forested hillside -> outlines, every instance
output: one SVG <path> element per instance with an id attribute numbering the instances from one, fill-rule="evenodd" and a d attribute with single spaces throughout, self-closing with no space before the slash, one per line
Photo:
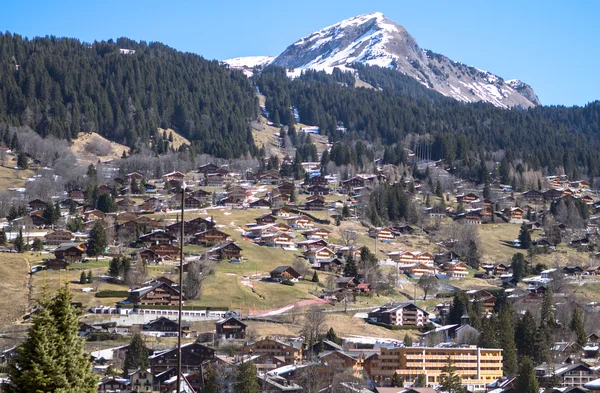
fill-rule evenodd
<path id="1" fill-rule="evenodd" d="M 0 122 L 12 125 L 28 125 L 43 136 L 50 135 L 68 139 L 74 138 L 81 131 L 95 131 L 108 138 L 132 147 L 149 142 L 159 127 L 175 129 L 192 142 L 196 151 L 226 158 L 236 157 L 256 152 L 248 122 L 257 116 L 258 103 L 250 85 L 243 73 L 222 67 L 217 61 L 208 61 L 197 55 L 179 52 L 159 43 L 136 42 L 126 39 L 88 44 L 72 39 L 51 37 L 28 39 L 8 33 L 0 35 Z M 119 49 L 132 49 L 136 53 L 124 54 Z"/>
<path id="2" fill-rule="evenodd" d="M 320 126 L 322 134 L 328 135 L 331 141 L 348 141 L 358 139 L 381 142 L 385 147 L 400 143 L 409 135 L 430 134 L 433 138 L 432 159 L 447 159 L 451 164 L 458 160 L 477 160 L 477 154 L 502 150 L 511 152 L 511 157 L 523 158 L 525 163 L 535 170 L 543 168 L 551 172 L 562 166 L 574 179 L 580 176 L 592 178 L 600 175 L 600 102 L 595 102 L 583 107 L 538 107 L 523 111 L 499 109 L 487 103 L 466 104 L 442 96 L 414 83 L 407 83 L 404 76 L 376 67 L 358 67 L 359 75 L 378 89 L 348 88 L 343 78 L 335 74 L 328 76 L 321 72 L 309 71 L 297 79 L 288 79 L 282 69 L 270 65 L 254 77 L 256 85 L 267 95 L 267 108 L 272 120 L 279 119 L 284 123 L 291 119 L 290 106 L 296 107 L 302 123 Z M 390 148 L 387 155 L 389 161 L 398 161 Z M 337 128 L 342 122 L 348 131 L 344 132 Z"/>

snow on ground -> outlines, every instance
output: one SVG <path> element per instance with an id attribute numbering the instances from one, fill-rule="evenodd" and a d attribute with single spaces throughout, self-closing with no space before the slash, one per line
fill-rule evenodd
<path id="1" fill-rule="evenodd" d="M 276 58 L 273 56 L 247 56 L 245 57 L 240 57 L 224 60 L 223 62 L 227 64 L 233 68 L 240 68 L 245 67 L 252 68 L 258 66 L 266 65 Z"/>

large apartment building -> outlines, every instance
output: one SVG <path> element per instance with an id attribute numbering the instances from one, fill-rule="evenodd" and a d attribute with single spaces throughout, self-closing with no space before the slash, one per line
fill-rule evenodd
<path id="1" fill-rule="evenodd" d="M 411 302 L 402 302 L 398 303 L 392 303 L 381 306 L 368 313 L 368 318 L 374 322 L 383 323 L 390 325 L 405 325 L 424 326 L 428 324 L 429 320 L 429 313 Z"/>
<path id="2" fill-rule="evenodd" d="M 462 382 L 472 391 L 482 390 L 488 384 L 503 376 L 502 355 L 502 349 L 487 349 L 471 346 L 450 348 L 440 347 L 400 347 L 381 348 L 380 354 L 365 360 L 365 368 L 374 382 L 380 386 L 389 386 L 393 375 L 396 371 L 409 384 L 414 381 L 420 375 L 425 375 L 428 385 L 436 385 L 440 383 L 440 377 L 443 367 L 447 365 L 448 358 L 452 359 L 457 374 L 462 378 Z"/>

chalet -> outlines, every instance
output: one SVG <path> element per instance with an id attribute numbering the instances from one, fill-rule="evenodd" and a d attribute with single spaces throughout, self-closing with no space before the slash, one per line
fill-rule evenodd
<path id="1" fill-rule="evenodd" d="M 434 262 L 439 265 L 446 263 L 459 261 L 460 260 L 460 256 L 456 253 L 452 251 L 447 251 L 449 252 L 443 252 L 434 254 Z"/>
<path id="2" fill-rule="evenodd" d="M 42 228 L 48 225 L 48 221 L 44 216 L 44 211 L 40 210 L 35 210 L 37 211 L 32 211 L 29 215 L 32 225 L 38 228 Z"/>
<path id="3" fill-rule="evenodd" d="M 206 163 L 208 164 L 201 165 L 198 169 L 199 172 L 206 175 L 206 174 L 215 173 L 220 167 L 213 163 Z"/>
<path id="4" fill-rule="evenodd" d="M 278 219 L 272 214 L 268 213 L 255 218 L 255 220 L 258 225 L 261 225 L 273 223 Z"/>
<path id="5" fill-rule="evenodd" d="M 272 215 L 279 217 L 289 217 L 294 215 L 294 213 L 287 208 L 285 207 L 280 207 L 282 208 L 273 209 L 272 211 Z"/>
<path id="6" fill-rule="evenodd" d="M 332 231 L 330 231 L 324 228 L 313 228 L 303 231 L 302 234 L 308 239 L 327 239 Z"/>
<path id="7" fill-rule="evenodd" d="M 198 209 L 202 207 L 203 203 L 198 199 L 192 196 L 187 196 L 185 199 L 185 209 Z"/>
<path id="8" fill-rule="evenodd" d="M 416 326 L 426 326 L 429 321 L 430 313 L 410 302 L 402 302 L 398 303 L 390 303 L 377 308 L 368 313 L 368 319 L 374 322 L 387 324 L 388 325 L 398 325 L 403 326 L 407 325 Z"/>
<path id="9" fill-rule="evenodd" d="M 181 360 L 182 368 L 190 373 L 201 372 L 203 362 L 214 359 L 214 349 L 208 347 L 195 342 L 191 343 L 181 345 Z M 158 374 L 171 369 L 176 369 L 178 364 L 178 348 L 174 348 L 169 350 L 156 353 L 148 358 L 151 370 L 154 375 Z"/>
<path id="10" fill-rule="evenodd" d="M 352 289 L 356 287 L 359 283 L 357 279 L 354 277 L 338 277 L 336 280 L 336 288 L 341 289 Z"/>
<path id="11" fill-rule="evenodd" d="M 584 269 L 582 267 L 578 266 L 566 266 L 562 268 L 562 272 L 566 275 L 573 276 L 581 275 L 584 271 Z"/>
<path id="12" fill-rule="evenodd" d="M 214 258 L 218 260 L 229 259 L 237 259 L 241 258 L 241 254 L 242 248 L 240 247 L 232 241 L 220 244 L 214 247 L 208 251 L 210 257 Z"/>
<path id="13" fill-rule="evenodd" d="M 76 210 L 80 208 L 80 203 L 75 200 L 71 198 L 66 198 L 68 199 L 62 200 L 59 204 L 60 208 L 63 209 L 72 210 L 70 209 Z"/>
<path id="14" fill-rule="evenodd" d="M 156 193 L 156 186 L 153 184 L 147 183 L 144 185 L 145 191 L 145 193 L 149 194 L 153 194 Z"/>
<path id="15" fill-rule="evenodd" d="M 126 176 L 127 180 L 130 181 L 134 180 L 138 181 L 144 178 L 143 177 L 140 173 L 137 172 L 127 173 Z"/>
<path id="16" fill-rule="evenodd" d="M 174 172 L 168 173 L 162 176 L 162 179 L 166 182 L 173 180 L 180 182 L 185 178 L 185 174 L 182 173 L 178 171 L 176 171 Z"/>
<path id="17" fill-rule="evenodd" d="M 124 198 L 117 201 L 116 200 L 116 205 L 119 211 L 126 212 L 131 211 L 133 210 L 135 206 L 135 202 L 130 198 Z"/>
<path id="18" fill-rule="evenodd" d="M 426 275 L 432 276 L 436 274 L 435 268 L 431 265 L 420 262 L 415 263 L 402 265 L 398 265 L 398 269 L 409 276 L 417 278 Z"/>
<path id="19" fill-rule="evenodd" d="M 328 184 L 328 180 L 325 176 L 321 175 L 317 175 L 319 176 L 314 176 L 309 178 L 308 180 L 309 181 L 304 183 L 304 186 L 310 186 L 308 187 L 317 186 L 326 187 Z"/>
<path id="20" fill-rule="evenodd" d="M 68 231 L 64 230 L 58 230 L 51 232 L 47 233 L 44 237 L 45 241 L 45 244 L 50 245 L 59 245 L 63 243 L 68 243 L 72 241 L 74 237 L 72 233 Z"/>
<path id="21" fill-rule="evenodd" d="M 127 391 L 129 384 L 129 380 L 124 378 L 110 377 L 104 377 L 98 384 L 98 392 L 116 392 Z"/>
<path id="22" fill-rule="evenodd" d="M 328 245 L 328 244 L 325 240 L 321 239 L 308 239 L 310 240 L 302 241 L 296 243 L 297 247 L 305 251 L 311 249 L 318 249 L 329 246 Z"/>
<path id="23" fill-rule="evenodd" d="M 295 184 L 291 182 L 283 182 L 282 184 L 277 187 L 277 189 L 280 193 L 281 195 L 286 197 L 288 200 L 290 196 L 291 196 L 295 189 Z"/>
<path id="24" fill-rule="evenodd" d="M 543 193 L 544 199 L 548 200 L 551 199 L 557 199 L 562 197 L 564 193 L 563 194 L 563 190 L 562 190 L 551 188 Z"/>
<path id="25" fill-rule="evenodd" d="M 370 292 L 370 283 L 361 282 L 355 287 L 354 291 L 358 293 L 367 294 L 371 293 Z"/>
<path id="26" fill-rule="evenodd" d="M 77 200 L 81 200 L 85 199 L 85 192 L 79 189 L 75 189 L 73 190 L 68 191 L 67 195 L 68 197 L 69 198 Z"/>
<path id="27" fill-rule="evenodd" d="M 398 226 L 392 227 L 393 232 L 399 234 L 406 235 L 410 235 L 414 233 L 415 229 L 409 225 L 402 225 Z"/>
<path id="28" fill-rule="evenodd" d="M 312 264 L 313 269 L 330 272 L 339 273 L 343 270 L 344 264 L 339 258 L 329 258 L 327 259 L 318 259 Z"/>
<path id="29" fill-rule="evenodd" d="M 205 231 L 194 234 L 194 242 L 198 244 L 207 245 L 213 245 L 226 242 L 230 236 L 228 234 L 219 230 L 215 228 L 212 228 Z"/>
<path id="30" fill-rule="evenodd" d="M 369 229 L 369 236 L 383 241 L 390 241 L 394 239 L 394 237 L 392 229 L 383 227 L 375 227 Z"/>
<path id="31" fill-rule="evenodd" d="M 257 239 L 257 242 L 261 243 L 269 247 L 281 247 L 283 248 L 294 247 L 294 237 L 287 233 L 274 233 L 276 234 L 271 234 L 263 236 Z"/>
<path id="32" fill-rule="evenodd" d="M 156 252 L 150 249 L 144 249 L 137 252 L 132 253 L 132 260 L 136 260 L 137 256 L 139 256 L 140 257 L 142 262 L 150 264 L 154 264 L 159 263 L 163 261 L 163 257 Z"/>
<path id="33" fill-rule="evenodd" d="M 46 262 L 44 262 L 44 266 L 46 270 L 64 270 L 70 265 L 69 261 L 61 259 L 49 259 L 51 260 L 46 260 Z"/>
<path id="34" fill-rule="evenodd" d="M 303 252 L 303 256 L 311 263 L 316 263 L 322 260 L 327 260 L 335 257 L 336 253 L 327 247 L 323 247 L 317 249 L 309 248 Z"/>
<path id="35" fill-rule="evenodd" d="M 130 390 L 137 392 L 149 392 L 153 390 L 153 376 L 150 370 L 139 369 L 139 370 L 129 374 L 130 386 Z"/>
<path id="36" fill-rule="evenodd" d="M 454 217 L 455 222 L 456 221 L 463 222 L 469 224 L 481 224 L 482 222 L 483 216 L 479 210 L 473 210 L 468 212 L 459 214 Z"/>
<path id="37" fill-rule="evenodd" d="M 258 381 L 261 393 L 269 393 L 300 392 L 304 390 L 303 387 L 283 377 L 283 376 L 267 374 L 259 374 L 258 377 Z"/>
<path id="38" fill-rule="evenodd" d="M 513 221 L 518 222 L 523 220 L 524 218 L 524 210 L 519 207 L 515 207 L 510 209 L 510 217 L 511 221 Z"/>
<path id="39" fill-rule="evenodd" d="M 275 278 L 293 280 L 297 280 L 302 277 L 296 270 L 289 266 L 279 266 L 270 272 L 270 276 L 271 278 Z"/>
<path id="40" fill-rule="evenodd" d="M 351 246 L 340 247 L 337 254 L 343 257 L 347 260 L 350 255 L 352 255 L 352 256 L 355 261 L 359 261 L 361 257 L 362 246 L 355 246 L 351 245 Z"/>
<path id="41" fill-rule="evenodd" d="M 301 362 L 303 357 L 303 346 L 301 342 L 291 342 L 287 343 L 279 340 L 266 338 L 262 340 L 244 345 L 241 352 L 244 354 L 263 355 L 263 354 L 275 357 L 282 357 L 287 364 L 294 364 L 297 362 Z"/>
<path id="42" fill-rule="evenodd" d="M 477 303 L 481 304 L 483 310 L 487 312 L 493 311 L 496 301 L 496 297 L 489 292 L 484 290 L 470 290 L 465 292 L 471 303 Z"/>
<path id="43" fill-rule="evenodd" d="M 326 202 L 320 199 L 314 199 L 309 201 L 305 202 L 304 207 L 305 210 L 314 211 L 321 211 L 326 209 Z"/>
<path id="44" fill-rule="evenodd" d="M 168 244 L 156 244 L 151 246 L 150 245 L 149 249 L 159 255 L 162 259 L 169 258 L 176 258 L 179 254 L 180 251 L 178 247 Z"/>
<path id="45" fill-rule="evenodd" d="M 198 199 L 201 203 L 205 203 L 206 204 L 211 202 L 212 195 L 213 194 L 209 192 L 202 189 L 196 189 L 192 194 L 194 197 Z"/>
<path id="46" fill-rule="evenodd" d="M 293 228 L 297 229 L 300 228 L 309 228 L 313 226 L 313 224 L 314 220 L 311 218 L 307 216 L 303 215 L 298 215 L 300 216 L 287 217 L 286 220 L 287 224 Z"/>
<path id="47" fill-rule="evenodd" d="M 467 272 L 468 266 L 464 262 L 458 261 L 454 261 L 452 262 L 447 262 L 443 264 L 443 269 L 446 275 L 452 278 L 465 278 L 468 274 L 468 270 Z"/>
<path id="48" fill-rule="evenodd" d="M 162 282 L 158 282 L 150 286 L 129 290 L 129 296 L 125 302 L 136 306 L 143 305 L 173 306 L 178 305 L 180 294 L 178 290 L 167 284 Z"/>
<path id="49" fill-rule="evenodd" d="M 539 202 L 543 200 L 545 195 L 541 192 L 536 190 L 530 190 L 528 191 L 523 193 L 522 196 L 527 200 L 533 202 Z"/>
<path id="50" fill-rule="evenodd" d="M 151 321 L 147 323 L 142 326 L 142 333 L 145 335 L 157 337 L 177 337 L 179 334 L 179 326 L 177 322 L 173 320 L 169 319 L 165 317 L 159 317 L 158 319 Z M 182 327 L 181 327 L 183 336 L 189 335 L 190 323 L 182 320 Z"/>
<path id="51" fill-rule="evenodd" d="M 85 250 L 85 243 L 75 242 L 73 243 L 63 243 L 58 246 L 53 252 L 56 258 L 61 260 L 74 261 L 81 261 L 82 257 Z"/>
<path id="52" fill-rule="evenodd" d="M 278 171 L 273 169 L 258 174 L 256 175 L 256 179 L 259 183 L 264 184 L 277 184 L 280 180 L 280 175 Z"/>
<path id="53" fill-rule="evenodd" d="M 43 201 L 39 199 L 35 199 L 35 200 L 30 201 L 29 204 L 30 209 L 35 211 L 38 210 L 44 210 L 47 208 L 47 204 Z"/>
<path id="54" fill-rule="evenodd" d="M 94 220 L 102 219 L 105 217 L 105 213 L 99 210 L 95 209 L 93 210 L 85 211 L 83 214 L 85 219 L 89 221 Z"/>
<path id="55" fill-rule="evenodd" d="M 430 252 L 426 251 L 422 252 L 412 251 L 396 251 L 388 254 L 388 257 L 392 260 L 398 263 L 407 264 L 419 262 L 432 267 L 434 260 L 434 255 Z"/>
<path id="56" fill-rule="evenodd" d="M 428 216 L 432 218 L 443 218 L 447 216 L 447 210 L 444 206 L 440 205 L 436 205 L 432 207 L 428 207 L 424 208 L 424 213 Z"/>
<path id="57" fill-rule="evenodd" d="M 101 195 L 107 195 L 112 193 L 113 189 L 113 188 L 105 184 L 104 184 L 98 187 L 98 194 Z"/>
<path id="58" fill-rule="evenodd" d="M 264 199 L 259 199 L 257 200 L 252 202 L 248 205 L 252 208 L 270 208 L 271 206 L 270 202 Z"/>
<path id="59" fill-rule="evenodd" d="M 182 183 L 182 181 L 176 179 L 172 179 L 165 182 L 165 190 L 169 190 L 169 188 L 171 192 L 176 192 L 179 187 L 181 187 Z M 180 196 L 179 198 L 176 199 L 180 199 Z"/>
<path id="60" fill-rule="evenodd" d="M 462 203 L 464 205 L 479 202 L 480 200 L 479 196 L 473 193 L 469 193 L 467 194 L 460 194 L 456 196 L 456 202 L 460 204 Z"/>
<path id="61" fill-rule="evenodd" d="M 307 191 L 309 195 L 317 195 L 321 196 L 325 195 L 329 195 L 330 191 L 329 187 L 316 185 L 308 188 Z"/>
<path id="62" fill-rule="evenodd" d="M 171 244 L 177 237 L 173 236 L 162 230 L 157 230 L 150 233 L 140 236 L 138 240 L 149 246 L 150 245 L 166 245 Z"/>
<path id="63" fill-rule="evenodd" d="M 138 217 L 136 214 L 129 212 L 125 212 L 117 214 L 116 219 L 117 222 L 121 222 L 134 221 L 138 219 Z"/>
<path id="64" fill-rule="evenodd" d="M 268 235 L 272 235 L 280 232 L 279 226 L 275 222 L 270 224 L 261 225 L 253 226 L 249 226 L 246 236 L 253 238 L 263 237 Z"/>
<path id="65" fill-rule="evenodd" d="M 232 317 L 222 319 L 216 322 L 216 334 L 219 339 L 238 339 L 242 340 L 245 339 L 247 325 L 236 318 Z"/>
<path id="66" fill-rule="evenodd" d="M 360 188 L 365 187 L 365 179 L 359 176 L 356 176 L 342 182 L 342 187 L 347 193 L 355 188 Z"/>

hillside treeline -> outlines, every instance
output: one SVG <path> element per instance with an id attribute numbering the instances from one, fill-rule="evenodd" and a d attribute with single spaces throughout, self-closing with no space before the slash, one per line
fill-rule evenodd
<path id="1" fill-rule="evenodd" d="M 192 141 L 195 151 L 226 158 L 256 153 L 248 121 L 256 117 L 258 105 L 251 87 L 243 73 L 222 67 L 217 61 L 208 61 L 197 55 L 179 52 L 159 43 L 136 42 L 123 38 L 116 41 L 85 43 L 73 39 L 50 37 L 26 39 L 14 34 L 0 34 L 0 122 L 15 126 L 29 126 L 42 136 L 50 135 L 70 140 L 81 131 L 95 131 L 110 139 L 133 147 L 143 144 L 149 145 L 158 127 L 173 128 Z M 136 50 L 134 54 L 121 54 L 120 49 Z"/>
<path id="2" fill-rule="evenodd" d="M 406 77 L 394 71 L 375 67 L 357 66 L 357 72 L 377 88 L 348 88 L 349 84 L 338 74 L 328 75 L 322 72 L 310 71 L 295 79 L 287 78 L 283 69 L 271 65 L 255 76 L 254 82 L 267 96 L 267 109 L 272 121 L 279 119 L 284 125 L 294 120 L 289 107 L 297 108 L 301 123 L 320 126 L 322 134 L 328 135 L 332 142 L 357 140 L 376 141 L 388 147 L 401 143 L 410 135 L 430 135 L 432 139 L 430 148 L 432 159 L 447 159 L 451 165 L 458 160 L 470 160 L 484 152 L 507 151 L 534 170 L 543 169 L 551 173 L 562 167 L 569 176 L 594 178 L 600 174 L 600 102 L 591 103 L 584 107 L 538 107 L 526 110 L 504 110 L 485 103 L 465 104 L 434 93 L 415 82 L 405 81 Z M 401 162 L 403 157 L 394 157 L 393 149 L 388 149 L 386 157 L 387 162 Z M 345 131 L 339 129 L 340 124 L 346 127 Z"/>

